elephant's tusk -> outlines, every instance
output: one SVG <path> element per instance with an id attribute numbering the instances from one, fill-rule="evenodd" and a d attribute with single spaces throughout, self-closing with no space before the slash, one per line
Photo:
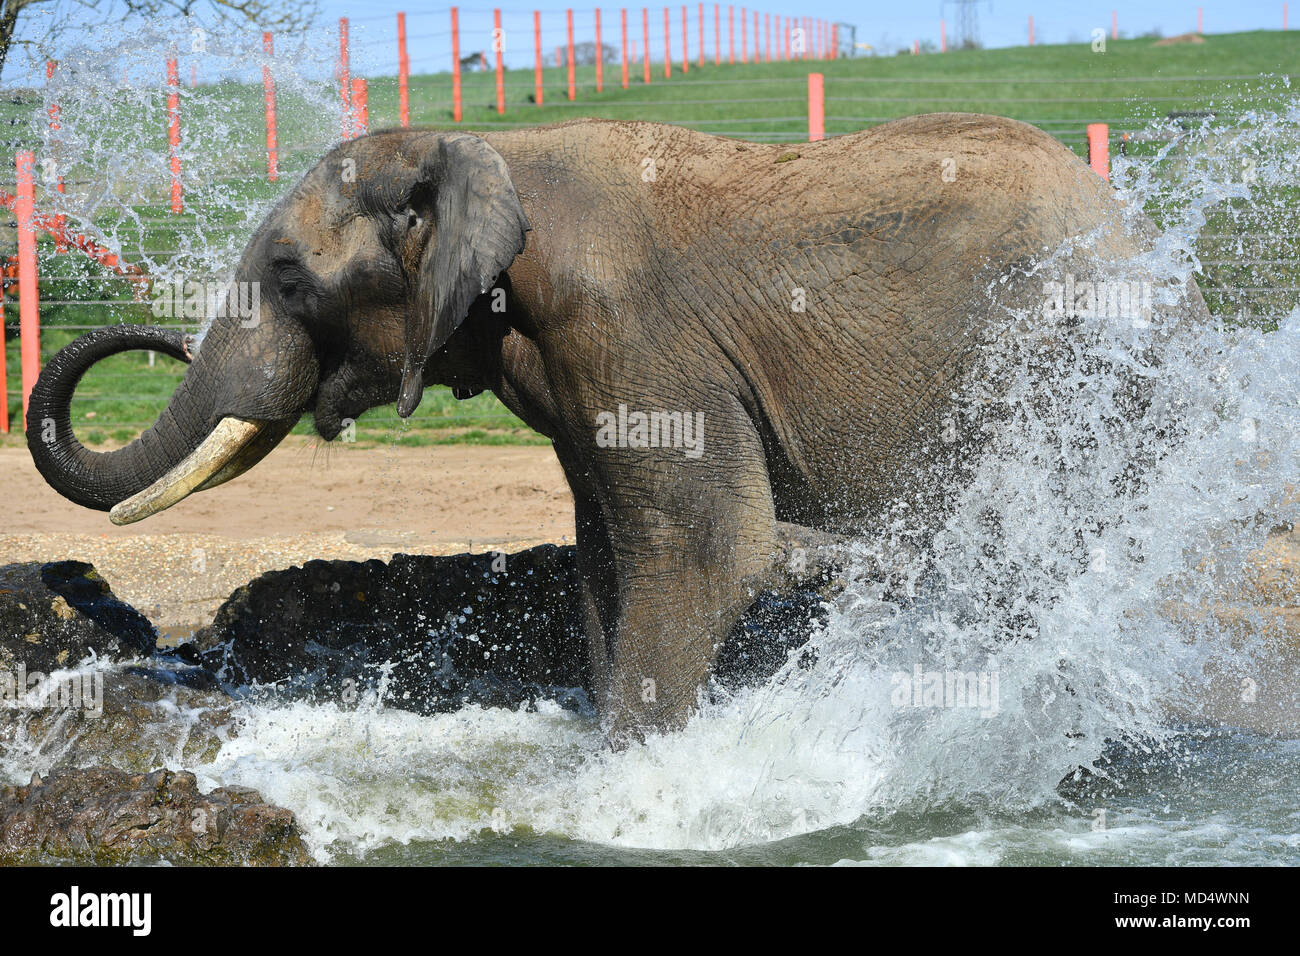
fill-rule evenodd
<path id="1" fill-rule="evenodd" d="M 162 511 L 182 500 L 222 470 L 266 427 L 266 423 L 227 417 L 222 419 L 197 449 L 151 486 L 114 506 L 110 512 L 110 520 L 117 525 L 129 524 Z"/>
<path id="2" fill-rule="evenodd" d="M 262 460 L 292 429 L 297 422 L 291 419 L 273 424 L 267 423 L 253 440 L 244 445 L 230 461 L 194 491 L 205 491 L 238 477 Z"/>

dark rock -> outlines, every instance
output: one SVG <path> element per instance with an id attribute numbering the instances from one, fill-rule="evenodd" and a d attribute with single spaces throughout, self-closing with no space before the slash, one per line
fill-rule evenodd
<path id="1" fill-rule="evenodd" d="M 281 692 L 304 691 L 348 701 L 382 686 L 386 704 L 425 713 L 452 710 L 470 701 L 513 706 L 543 694 L 580 703 L 588 669 L 585 643 L 577 626 L 577 570 L 572 549 L 545 545 L 515 554 L 464 554 L 445 557 L 397 555 L 389 562 L 311 561 L 301 567 L 267 573 L 237 590 L 218 611 L 212 624 L 195 635 L 202 662 L 228 687 L 277 684 Z"/>
<path id="2" fill-rule="evenodd" d="M 515 706 L 544 696 L 584 708 L 590 687 L 589 661 L 579 613 L 580 584 L 574 547 L 543 545 L 519 553 L 437 556 L 395 555 L 391 562 L 316 561 L 263 575 L 236 591 L 195 639 L 201 661 L 231 690 L 248 685 L 277 685 L 277 692 L 349 701 L 381 689 L 385 704 L 424 713 L 454 710 L 468 703 Z M 724 686 L 763 680 L 785 662 L 790 651 L 806 641 L 822 608 L 823 594 L 805 581 L 802 589 L 761 594 L 721 651 L 714 678 Z"/>
<path id="3" fill-rule="evenodd" d="M 133 774 L 111 767 L 99 766 L 34 777 L 28 785 L 0 788 L 0 866 L 43 863 L 217 865 L 306 865 L 311 861 L 291 811 L 268 805 L 255 790 L 227 786 L 202 795 L 193 774 L 164 770 Z"/>
<path id="4" fill-rule="evenodd" d="M 263 575 L 235 591 L 195 640 L 167 653 L 156 652 L 157 632 L 142 615 L 118 600 L 90 565 L 77 561 L 0 567 L 0 689 L 13 696 L 20 678 L 72 666 L 93 653 L 101 657 L 153 654 L 159 666 L 110 678 L 121 685 L 108 694 L 109 721 L 133 742 L 127 728 L 148 716 L 129 707 L 155 703 L 160 684 L 197 692 L 261 693 L 355 702 L 367 694 L 379 694 L 386 705 L 427 713 L 454 710 L 466 704 L 517 706 L 544 696 L 581 710 L 589 707 L 590 672 L 579 609 L 580 582 L 574 548 L 543 545 L 519 553 L 442 556 L 395 555 L 390 562 L 317 561 Z M 785 574 L 781 590 L 762 593 L 721 649 L 713 677 L 724 688 L 766 680 L 807 638 L 833 585 L 832 574 L 824 570 Z M 781 568 L 791 554 L 813 551 L 833 541 L 802 528 L 782 526 Z M 144 750 L 132 743 L 133 766 L 147 767 Z M 11 719 L 0 721 L 0 741 L 16 732 Z M 37 731 L 42 719 L 39 713 L 26 721 Z"/>
<path id="5" fill-rule="evenodd" d="M 152 654 L 158 634 L 151 623 L 133 608 L 117 599 L 108 585 L 89 564 L 77 560 L 46 563 L 23 563 L 0 566 L 0 672 L 44 673 L 73 666 L 93 653 L 102 658 Z"/>

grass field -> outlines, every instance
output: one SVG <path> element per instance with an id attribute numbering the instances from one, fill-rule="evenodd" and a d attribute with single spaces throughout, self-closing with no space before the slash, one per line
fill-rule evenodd
<path id="1" fill-rule="evenodd" d="M 816 62 L 707 66 L 664 80 L 662 64 L 653 64 L 650 86 L 633 67 L 629 89 L 622 90 L 618 63 L 605 66 L 603 93 L 595 93 L 595 67 L 579 67 L 577 101 L 567 100 L 565 70 L 546 68 L 544 106 L 533 104 L 533 69 L 508 70 L 506 115 L 495 112 L 495 76 L 481 71 L 463 74 L 464 128 L 484 130 L 549 123 L 584 116 L 656 120 L 746 139 L 796 142 L 806 137 L 806 74 L 814 69 L 826 74 L 827 133 L 832 136 L 921 111 L 993 112 L 1030 122 L 1055 135 L 1082 156 L 1086 122 L 1109 122 L 1113 138 L 1171 113 L 1210 110 L 1223 122 L 1254 109 L 1274 109 L 1293 95 L 1280 77 L 1300 68 L 1300 36 L 1294 33 L 1257 32 L 1208 36 L 1205 43 L 1156 46 L 1151 39 L 1109 40 L 1104 54 L 1093 53 L 1088 43 Z M 214 247 L 231 262 L 255 221 L 248 212 L 313 163 L 328 143 L 320 137 L 338 118 L 320 116 L 320 104 L 332 94 L 322 86 L 318 100 L 286 93 L 280 103 L 281 185 L 265 183 L 261 85 L 223 83 L 186 92 L 187 127 L 209 131 L 198 183 L 187 184 L 188 213 L 174 217 L 165 209 L 165 177 L 141 174 L 145 186 L 126 204 L 104 207 L 94 224 L 121 242 L 124 254 L 180 262 L 193 253 L 189 239 L 200 233 L 210 258 Z M 1217 313 L 1276 312 L 1294 305 L 1297 280 L 1295 230 L 1257 231 L 1245 237 L 1226 220 L 1205 230 L 1199 254 L 1208 263 L 1202 286 Z M 180 378 L 179 364 L 134 353 L 109 359 L 87 375 L 74 406 L 74 421 L 83 440 L 93 444 L 124 442 L 153 420 Z M 53 256 L 52 242 L 42 239 L 42 353 L 47 357 L 84 327 L 120 321 L 153 321 L 147 305 L 132 302 L 131 286 L 80 256 Z M 445 389 L 430 389 L 415 417 L 402 424 L 391 408 L 370 412 L 357 424 L 357 441 L 420 444 L 451 442 L 516 443 L 542 442 L 488 394 L 457 403 Z M 452 126 L 449 74 L 412 76 L 410 86 L 412 121 L 415 125 Z M 396 77 L 371 77 L 369 91 L 371 128 L 397 125 Z M 0 110 L 0 117 L 33 131 L 43 108 L 37 93 L 17 91 Z M 8 388 L 15 433 L 1 441 L 21 441 L 18 348 L 15 340 L 7 350 Z M 167 154 L 164 129 L 138 131 L 153 157 Z M 1288 189 L 1271 200 L 1284 213 L 1300 208 L 1300 197 Z M 93 183 L 104 177 L 89 166 L 68 174 Z M 17 324 L 17 304 L 6 295 L 5 321 Z M 98 118 L 107 127 L 132 121 L 125 115 Z M 1153 144 L 1135 144 L 1136 152 L 1155 150 Z M 1259 263 L 1243 270 L 1243 256 Z"/>

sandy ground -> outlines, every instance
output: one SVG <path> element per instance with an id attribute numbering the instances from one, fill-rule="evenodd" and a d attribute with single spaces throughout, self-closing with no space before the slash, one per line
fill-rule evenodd
<path id="1" fill-rule="evenodd" d="M 268 569 L 288 567 L 312 559 L 386 559 L 396 552 L 436 554 L 523 548 L 539 543 L 573 541 L 573 504 L 561 470 L 549 447 L 432 446 L 419 448 L 322 446 L 291 438 L 247 474 L 218 488 L 195 495 L 165 513 L 128 527 L 112 526 L 106 514 L 78 507 L 54 493 L 37 473 L 25 448 L 0 448 L 0 472 L 6 479 L 4 534 L 0 536 L 0 562 L 71 559 L 93 562 L 121 597 L 168 629 L 204 624 L 233 589 Z"/>

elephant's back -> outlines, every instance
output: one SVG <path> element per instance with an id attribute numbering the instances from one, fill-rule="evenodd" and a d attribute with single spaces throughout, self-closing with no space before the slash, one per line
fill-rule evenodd
<path id="1" fill-rule="evenodd" d="M 813 506 L 784 516 L 818 525 L 817 502 L 836 502 L 851 513 L 857 501 L 883 500 L 907 450 L 932 430 L 962 365 L 993 317 L 1041 305 L 1043 276 L 1033 269 L 1070 239 L 1088 237 L 1087 251 L 1052 266 L 1086 272 L 1099 262 L 1130 260 L 1150 239 L 1139 215 L 1128 223 L 1111 188 L 1063 146 L 1036 128 L 1004 118 L 966 114 L 936 114 L 907 118 L 823 142 L 792 145 L 753 145 L 652 123 L 577 122 L 529 134 L 540 153 L 537 196 L 561 182 L 575 193 L 550 220 L 528 212 L 567 252 L 581 309 L 617 325 L 614 334 L 647 347 L 670 340 L 677 369 L 693 381 L 726 376 L 763 431 L 777 500 Z"/>
<path id="2" fill-rule="evenodd" d="M 854 512 L 871 513 L 898 490 L 896 482 L 917 449 L 933 441 L 964 366 L 980 340 L 1013 312 L 1032 316 L 1044 300 L 1041 265 L 1073 239 L 1086 240 L 1086 249 L 1056 259 L 1050 268 L 1086 277 L 1131 263 L 1152 235 L 1139 215 L 1127 222 L 1113 190 L 1067 149 L 1042 131 L 1008 119 L 964 114 L 939 114 L 909 118 L 819 144 L 757 148 L 745 162 L 730 161 L 712 144 L 706 159 L 720 170 L 708 201 L 697 202 L 696 240 L 682 258 L 690 262 L 739 262 L 741 276 L 720 285 L 713 265 L 678 283 L 683 299 L 704 294 L 713 337 L 730 343 L 772 451 L 768 467 L 786 517 L 824 526 L 851 521 Z"/>

